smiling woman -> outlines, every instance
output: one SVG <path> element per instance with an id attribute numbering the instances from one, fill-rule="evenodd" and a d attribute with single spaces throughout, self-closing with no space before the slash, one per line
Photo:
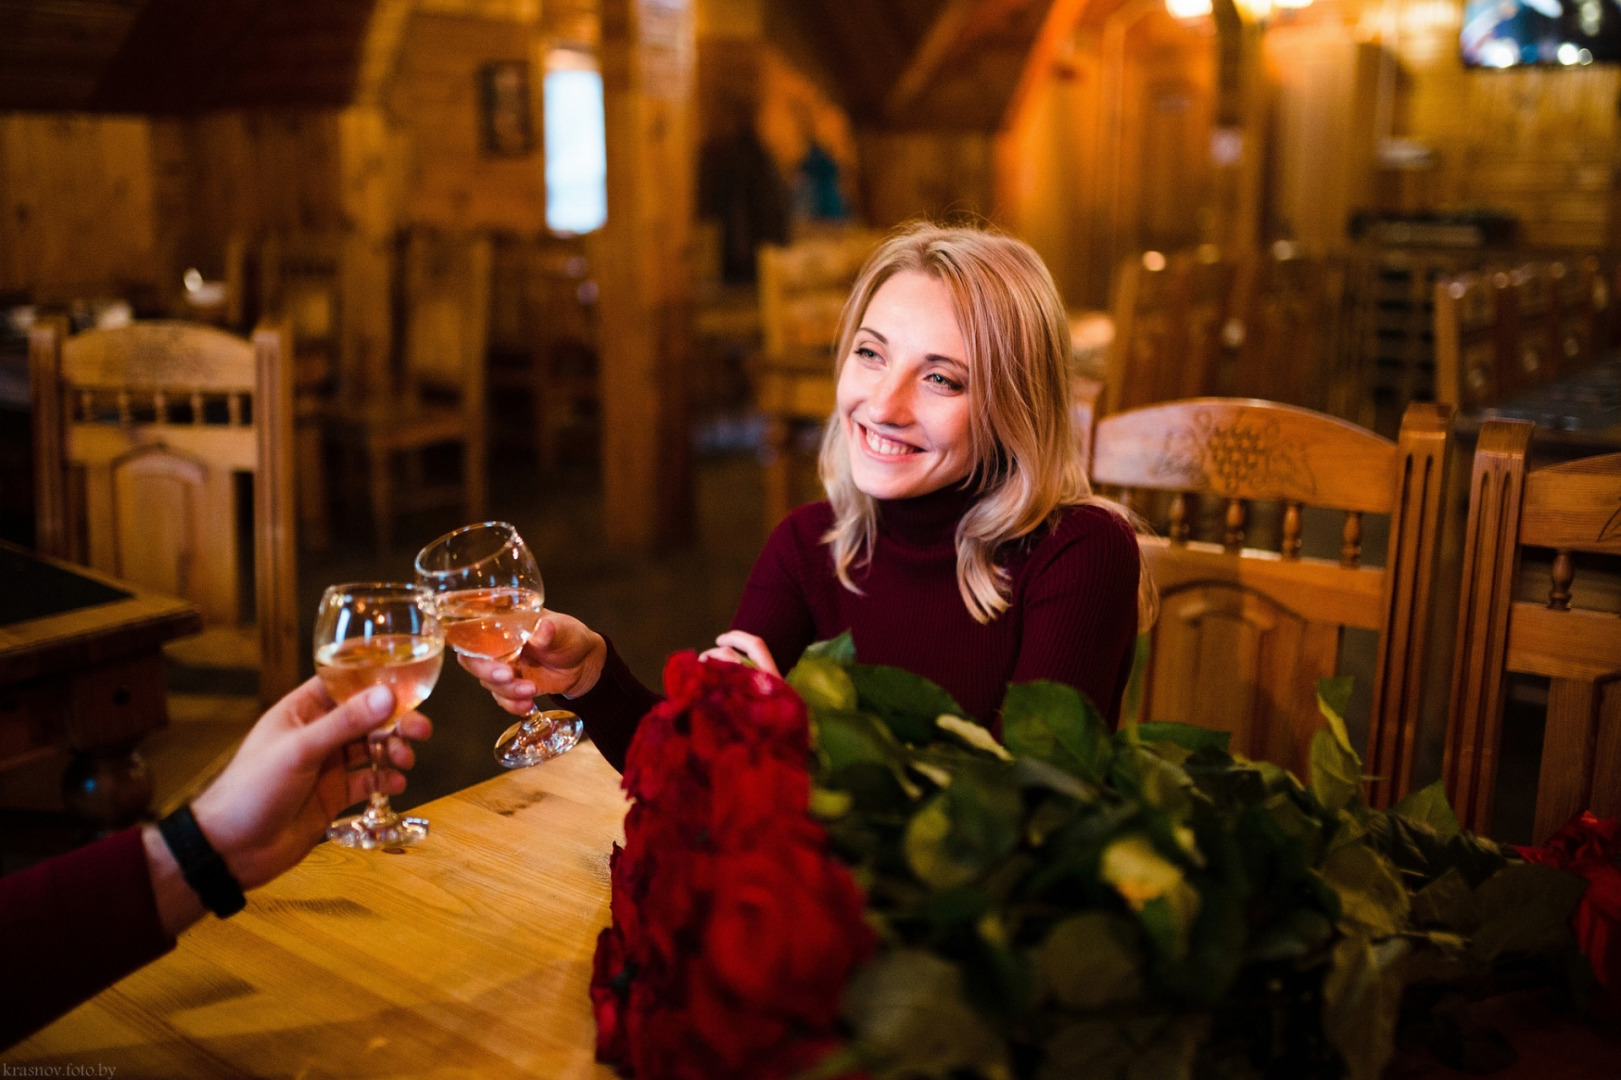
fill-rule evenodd
<path id="1" fill-rule="evenodd" d="M 731 629 L 706 656 L 723 660 L 747 658 L 766 671 L 788 670 L 808 644 L 849 631 L 862 661 L 906 668 L 943 686 L 966 712 L 997 731 L 997 708 L 1007 684 L 1048 678 L 1078 688 L 1114 721 L 1129 670 L 1141 593 L 1151 599 L 1131 527 L 1117 507 L 1091 496 L 1067 410 L 1068 324 L 1050 274 L 1027 244 L 991 232 L 923 225 L 894 233 L 869 258 L 841 315 L 837 354 L 837 407 L 824 433 L 820 469 L 829 500 L 799 508 L 776 528 L 754 566 Z M 608 760 L 618 767 L 635 728 L 658 697 L 637 681 L 604 637 L 567 615 L 550 613 L 513 666 L 462 658 L 508 711 L 525 712 L 536 693 L 565 695 Z"/>

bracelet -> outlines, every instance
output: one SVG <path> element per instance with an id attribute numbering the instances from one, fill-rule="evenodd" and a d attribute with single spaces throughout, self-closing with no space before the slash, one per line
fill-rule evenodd
<path id="1" fill-rule="evenodd" d="M 205 907 L 221 918 L 229 917 L 244 908 L 246 900 L 240 885 L 202 831 L 188 805 L 180 808 L 158 822 L 157 828 L 177 862 L 184 880 L 196 893 Z"/>

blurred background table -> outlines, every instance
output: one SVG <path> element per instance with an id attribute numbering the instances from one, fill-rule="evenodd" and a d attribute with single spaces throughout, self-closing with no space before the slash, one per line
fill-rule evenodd
<path id="1" fill-rule="evenodd" d="M 613 1073 L 594 1064 L 595 1027 L 587 994 L 596 937 L 609 920 L 608 858 L 627 806 L 614 771 L 588 743 L 543 766 L 512 772 L 418 808 L 433 824 L 426 843 L 398 854 L 354 852 L 325 843 L 289 874 L 251 895 L 246 910 L 225 922 L 210 917 L 183 935 L 175 952 L 121 982 L 6 1054 L 12 1068 L 61 1065 L 109 1066 L 120 1076 L 208 1079 L 255 1076 L 335 1077 L 480 1077 L 609 1078 Z M 456 738 L 454 723 L 442 723 L 436 741 Z"/>
<path id="2" fill-rule="evenodd" d="M 201 630 L 201 615 L 191 603 L 0 542 L 0 709 L 0 774 L 67 747 L 73 754 L 65 780 L 64 801 L 81 826 L 108 827 L 136 819 L 146 808 L 153 789 L 132 752 L 140 738 L 167 723 L 162 643 Z M 0 815 L 7 850 L 13 847 L 11 832 L 36 832 L 37 821 L 21 826 Z"/>

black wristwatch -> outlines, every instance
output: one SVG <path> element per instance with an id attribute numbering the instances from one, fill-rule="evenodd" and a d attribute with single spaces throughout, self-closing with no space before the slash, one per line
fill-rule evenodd
<path id="1" fill-rule="evenodd" d="M 197 894 L 205 907 L 221 918 L 228 917 L 243 909 L 246 903 L 244 893 L 222 858 L 209 842 L 199 826 L 189 806 L 183 806 L 158 822 L 158 830 L 176 860 L 185 881 Z"/>

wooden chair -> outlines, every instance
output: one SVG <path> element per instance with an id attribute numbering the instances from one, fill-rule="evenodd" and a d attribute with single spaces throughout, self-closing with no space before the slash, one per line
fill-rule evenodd
<path id="1" fill-rule="evenodd" d="M 33 329 L 30 341 L 39 550 L 195 603 L 212 626 L 237 627 L 245 621 L 238 571 L 237 475 L 252 474 L 254 608 L 261 703 L 275 701 L 298 682 L 296 583 L 292 530 L 291 409 L 283 336 L 277 328 L 261 327 L 250 341 L 211 327 L 163 320 L 67 336 L 65 325 L 49 320 Z"/>
<path id="2" fill-rule="evenodd" d="M 590 423 L 600 409 L 595 317 L 595 287 L 582 244 L 575 240 L 502 238 L 492 248 L 489 391 L 497 396 L 517 389 L 528 405 L 524 436 L 535 448 L 539 468 L 544 475 L 557 471 L 565 439 Z"/>
<path id="3" fill-rule="evenodd" d="M 342 356 L 342 287 L 345 237 L 338 232 L 317 233 L 273 233 L 261 244 L 257 263 L 259 278 L 259 310 L 285 327 L 291 369 L 298 522 L 303 543 L 312 550 L 325 550 L 329 542 L 328 497 L 322 441 L 323 416 L 332 403 L 344 364 Z"/>
<path id="4" fill-rule="evenodd" d="M 1229 340 L 1233 342 L 1231 370 L 1219 379 L 1221 392 L 1242 397 L 1251 397 L 1322 410 L 1329 405 L 1331 382 L 1341 376 L 1335 364 L 1343 352 L 1339 347 L 1339 325 L 1345 286 L 1345 267 L 1336 259 L 1305 254 L 1297 245 L 1280 242 L 1264 253 L 1242 260 L 1238 272 Z"/>
<path id="5" fill-rule="evenodd" d="M 1621 564 L 1621 454 L 1603 455 L 1526 471 L 1531 423 L 1496 419 L 1483 425 L 1473 465 L 1463 564 L 1463 584 L 1443 771 L 1449 797 L 1464 827 L 1490 834 L 1508 673 L 1539 675 L 1550 681 L 1532 839 L 1539 844 L 1577 812 L 1589 808 L 1604 818 L 1621 814 L 1621 612 L 1572 602 L 1583 592 L 1576 582 L 1576 561 L 1581 555 L 1615 573 Z M 1515 598 L 1526 548 L 1551 549 L 1554 554 L 1545 601 Z"/>
<path id="6" fill-rule="evenodd" d="M 492 244 L 487 236 L 443 234 L 416 228 L 405 235 L 400 262 L 401 334 L 395 386 L 378 391 L 348 392 L 327 413 L 327 431 L 350 450 L 350 460 L 358 460 L 365 479 L 355 481 L 369 493 L 378 554 L 385 555 L 392 549 L 394 517 L 399 512 L 446 505 L 460 506 L 466 521 L 477 521 L 484 515 L 487 449 L 485 386 Z M 425 474 L 422 451 L 437 446 L 459 446 L 462 455 L 460 480 L 434 482 Z M 403 468 L 398 480 L 393 469 Z"/>
<path id="7" fill-rule="evenodd" d="M 760 248 L 758 278 L 763 353 L 754 374 L 756 403 L 766 418 L 765 448 L 766 526 L 768 531 L 794 507 L 791 438 L 794 424 L 824 421 L 834 408 L 833 349 L 840 313 L 864 261 L 881 239 L 881 234 L 862 230 L 848 230 L 783 246 L 765 245 Z"/>
<path id="8" fill-rule="evenodd" d="M 1512 302 L 1506 271 L 1485 274 L 1467 273 L 1438 280 L 1434 287 L 1435 399 L 1472 414 L 1495 403 L 1501 398 L 1502 371 L 1511 364 L 1512 338 L 1506 313 Z"/>
<path id="9" fill-rule="evenodd" d="M 1212 246 L 1177 254 L 1168 258 L 1156 251 L 1125 261 L 1116 275 L 1113 300 L 1114 336 L 1106 363 L 1104 410 L 1108 414 L 1161 401 L 1197 396 L 1213 392 L 1222 364 L 1226 339 L 1237 327 L 1229 322 L 1236 267 Z"/>
<path id="10" fill-rule="evenodd" d="M 1375 804 L 1389 803 L 1408 789 L 1423 681 L 1423 666 L 1451 409 L 1427 404 L 1410 405 L 1396 443 L 1347 422 L 1305 409 L 1255 400 L 1208 398 L 1149 406 L 1106 417 L 1096 425 L 1090 474 L 1099 490 L 1120 489 L 1138 506 L 1153 491 L 1168 503 L 1166 536 L 1139 539 L 1161 598 L 1141 712 L 1144 719 L 1184 721 L 1233 732 L 1233 750 L 1303 771 L 1311 736 L 1321 724 L 1315 702 L 1316 682 L 1335 673 L 1343 628 L 1354 627 L 1379 632 L 1367 756 Z M 1307 506 L 1344 511 L 1340 559 L 1302 556 L 1302 509 Z M 1245 548 L 1249 501 L 1282 503 L 1281 551 Z M 1391 515 L 1389 551 L 1382 570 L 1361 565 L 1362 515 Z M 1192 535 L 1199 496 L 1222 500 L 1222 543 L 1201 542 Z"/>

